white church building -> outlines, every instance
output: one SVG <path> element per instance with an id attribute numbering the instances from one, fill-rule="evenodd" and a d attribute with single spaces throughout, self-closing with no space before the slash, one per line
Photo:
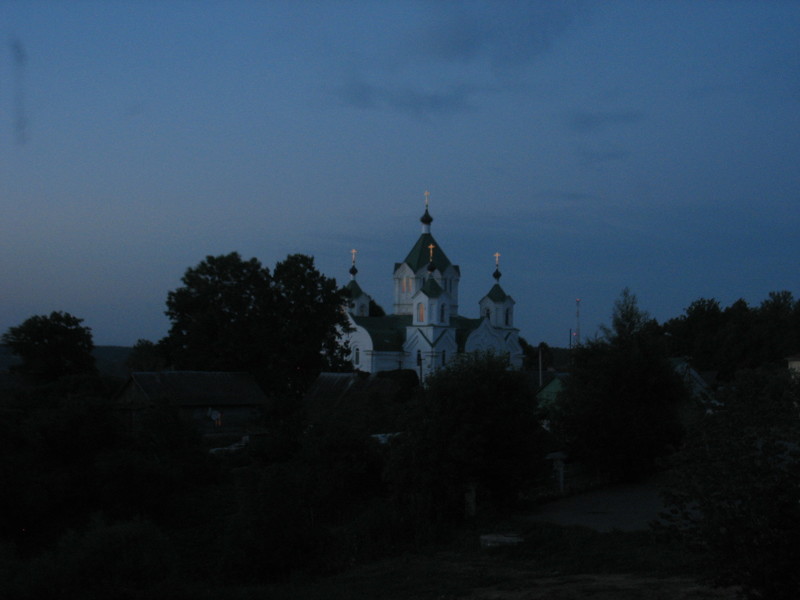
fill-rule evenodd
<path id="1" fill-rule="evenodd" d="M 426 191 L 425 212 L 421 218 L 422 228 L 421 234 L 403 261 L 395 264 L 393 278 L 394 300 L 392 313 L 384 316 L 369 316 L 371 297 L 365 293 L 356 281 L 355 250 L 350 271 L 351 279 L 346 287 L 350 292 L 349 319 L 352 331 L 344 336 L 350 345 L 353 369 L 370 373 L 399 369 L 414 369 L 422 379 L 460 354 L 487 350 L 508 357 L 512 367 L 521 368 L 523 355 L 519 340 L 519 330 L 514 327 L 514 300 L 500 287 L 499 254 L 495 254 L 495 282 L 479 303 L 479 315 L 476 319 L 459 315 L 459 284 L 461 273 L 459 266 L 452 264 L 431 233 L 432 218 L 428 209 L 428 195 Z"/>

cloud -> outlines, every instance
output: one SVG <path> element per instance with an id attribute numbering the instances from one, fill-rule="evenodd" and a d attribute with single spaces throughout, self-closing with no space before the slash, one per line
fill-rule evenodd
<path id="1" fill-rule="evenodd" d="M 339 95 L 346 104 L 360 109 L 387 109 L 419 116 L 435 114 L 450 114 L 473 109 L 472 99 L 478 94 L 492 89 L 485 86 L 478 86 L 463 84 L 445 86 L 440 89 L 432 91 L 423 91 L 404 85 L 395 87 L 370 83 L 361 78 L 353 78 L 339 89 Z"/>
<path id="2" fill-rule="evenodd" d="M 433 16 L 431 24 L 424 29 L 421 48 L 426 57 L 451 62 L 468 62 L 486 57 L 495 69 L 513 68 L 526 63 L 549 50 L 557 39 L 564 34 L 574 20 L 576 3 L 572 2 L 546 3 L 538 2 L 475 2 L 471 3 L 442 3 L 437 5 L 438 13 Z"/>
<path id="3" fill-rule="evenodd" d="M 639 122 L 644 118 L 644 112 L 637 110 L 616 110 L 614 111 L 574 111 L 567 116 L 567 124 L 569 129 L 576 133 L 585 134 L 589 134 L 608 127 L 618 125 L 624 125 Z"/>
<path id="4" fill-rule="evenodd" d="M 360 55 L 349 63 L 345 83 L 338 88 L 338 96 L 349 105 L 364 110 L 386 109 L 417 115 L 456 113 L 474 108 L 476 96 L 481 93 L 494 94 L 520 88 L 520 70 L 551 48 L 557 39 L 567 31 L 574 18 L 573 3 L 508 2 L 460 2 L 456 3 L 430 3 L 405 27 L 397 27 L 399 33 L 384 40 L 378 47 L 372 46 L 370 55 Z M 427 87 L 421 90 L 418 81 L 424 81 Z"/>

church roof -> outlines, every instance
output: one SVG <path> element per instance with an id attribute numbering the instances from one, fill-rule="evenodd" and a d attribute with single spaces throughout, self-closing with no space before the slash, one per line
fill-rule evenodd
<path id="1" fill-rule="evenodd" d="M 456 316 L 451 318 L 451 326 L 456 327 L 456 340 L 459 352 L 464 352 L 466 341 L 470 334 L 481 325 L 482 319 L 478 318 L 469 318 L 461 316 Z"/>
<path id="2" fill-rule="evenodd" d="M 436 298 L 440 296 L 444 291 L 440 285 L 432 277 L 428 277 L 422 287 L 420 291 L 425 294 L 430 298 Z"/>
<path id="3" fill-rule="evenodd" d="M 443 271 L 452 264 L 436 242 L 431 233 L 422 233 L 404 261 L 415 273 L 427 265 L 430 260 L 430 252 L 429 247 L 432 243 L 434 247 L 433 252 L 433 262 L 438 270 Z"/>
<path id="4" fill-rule="evenodd" d="M 352 317 L 355 323 L 367 330 L 372 340 L 374 351 L 402 351 L 406 336 L 406 327 L 412 326 L 412 315 L 388 315 L 381 317 Z M 454 315 L 450 320 L 450 327 L 455 328 L 456 340 L 459 352 L 464 352 L 466 341 L 470 333 L 480 326 L 482 319 L 478 318 L 474 319 Z"/>
<path id="5" fill-rule="evenodd" d="M 352 299 L 355 299 L 363 295 L 367 295 L 365 293 L 356 281 L 353 279 L 345 285 L 345 289 L 348 290 Z"/>
<path id="6" fill-rule="evenodd" d="M 497 303 L 501 303 L 508 299 L 509 297 L 504 291 L 498 283 L 495 283 L 487 295 L 490 300 Z"/>
<path id="7" fill-rule="evenodd" d="M 355 323 L 367 330 L 372 340 L 374 351 L 396 351 L 401 349 L 405 340 L 405 335 L 406 327 L 412 324 L 412 315 L 387 315 L 380 317 L 362 317 L 354 316 L 352 317 Z"/>

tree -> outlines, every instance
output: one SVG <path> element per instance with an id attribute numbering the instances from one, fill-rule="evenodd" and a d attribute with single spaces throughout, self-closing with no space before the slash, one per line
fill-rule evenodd
<path id="1" fill-rule="evenodd" d="M 465 513 L 465 494 L 475 491 L 479 504 L 507 508 L 539 473 L 544 462 L 544 434 L 534 414 L 535 400 L 524 373 L 509 370 L 505 357 L 482 354 L 465 356 L 438 371 L 427 380 L 427 388 L 410 410 L 404 433 L 399 438 L 389 470 L 396 498 L 424 513 L 415 515 L 424 528 L 426 520 L 453 521 Z"/>
<path id="2" fill-rule="evenodd" d="M 727 386 L 720 391 L 713 411 L 704 412 L 688 433 L 684 447 L 675 459 L 671 490 L 666 496 L 672 528 L 692 548 L 701 550 L 708 561 L 707 570 L 720 585 L 740 585 L 749 598 L 796 599 L 800 593 L 800 577 L 795 558 L 800 552 L 800 452 L 797 445 L 800 434 L 798 411 L 800 404 L 800 378 L 783 368 L 740 371 L 733 385 Z"/>
<path id="3" fill-rule="evenodd" d="M 179 369 L 212 370 L 249 370 L 265 360 L 265 347 L 276 342 L 270 338 L 276 327 L 270 321 L 272 300 L 271 277 L 268 269 L 263 268 L 257 259 L 243 260 L 237 252 L 226 255 L 209 256 L 195 267 L 187 269 L 182 279 L 184 286 L 168 293 L 166 314 L 172 323 L 165 343 L 175 367 Z"/>
<path id="4" fill-rule="evenodd" d="M 337 288 L 335 280 L 325 277 L 314 266 L 313 258 L 299 254 L 291 255 L 276 265 L 273 274 L 255 258 L 246 261 L 234 252 L 216 257 L 209 256 L 196 267 L 188 269 L 182 279 L 183 286 L 168 294 L 166 314 L 173 322 L 164 343 L 176 368 L 204 370 L 244 370 L 252 372 L 275 393 L 299 393 L 324 365 L 326 356 L 335 356 L 339 347 L 338 327 L 346 327 L 346 318 L 342 308 L 345 300 L 343 291 Z"/>
<path id="5" fill-rule="evenodd" d="M 163 343 L 154 343 L 145 339 L 140 339 L 134 344 L 126 361 L 126 366 L 131 372 L 140 371 L 160 371 L 168 368 L 168 353 Z"/>
<path id="6" fill-rule="evenodd" d="M 91 329 L 80 324 L 84 321 L 66 312 L 55 311 L 48 315 L 32 316 L 18 326 L 10 328 L 2 337 L 2 341 L 10 347 L 13 353 L 22 359 L 23 364 L 13 367 L 17 371 L 38 379 L 51 381 L 67 375 L 90 373 L 95 371 L 93 352 L 94 347 Z"/>
<path id="7" fill-rule="evenodd" d="M 651 471 L 657 460 L 677 448 L 682 432 L 680 409 L 689 396 L 684 384 L 667 359 L 663 342 L 657 323 L 639 308 L 636 297 L 626 289 L 614 305 L 611 328 L 603 327 L 604 338 L 589 341 L 574 350 L 573 367 L 551 416 L 551 425 L 562 440 L 571 458 L 616 478 L 635 479 Z"/>

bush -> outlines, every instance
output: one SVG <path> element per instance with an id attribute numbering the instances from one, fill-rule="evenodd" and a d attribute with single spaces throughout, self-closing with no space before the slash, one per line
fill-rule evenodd
<path id="1" fill-rule="evenodd" d="M 733 385 L 721 393 L 718 408 L 704 416 L 687 438 L 687 443 L 677 460 L 674 485 L 668 495 L 670 528 L 692 547 L 702 551 L 717 583 L 741 585 L 749 598 L 794 599 L 800 594 L 800 573 L 797 569 L 796 558 L 800 553 L 800 465 L 798 409 L 800 405 L 800 380 L 785 370 L 775 371 L 762 370 L 740 374 Z"/>

